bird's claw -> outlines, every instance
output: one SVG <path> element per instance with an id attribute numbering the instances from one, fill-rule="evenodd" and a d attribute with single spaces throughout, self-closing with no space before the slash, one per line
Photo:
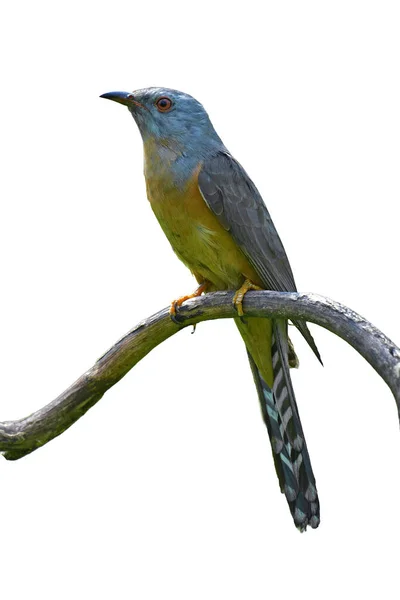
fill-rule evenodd
<path id="1" fill-rule="evenodd" d="M 242 285 L 235 293 L 233 300 L 233 304 L 242 322 L 246 323 L 243 318 L 244 313 L 243 308 L 243 300 L 246 293 L 250 290 L 256 290 L 260 291 L 264 288 L 262 288 L 252 282 L 247 278 Z"/>
<path id="2" fill-rule="evenodd" d="M 171 319 L 175 324 L 180 325 L 184 322 L 184 317 L 180 316 L 178 313 L 179 306 L 178 301 L 173 301 L 175 302 L 172 302 L 170 307 L 169 314 Z"/>
<path id="3" fill-rule="evenodd" d="M 208 286 L 208 282 L 204 282 L 199 285 L 197 289 L 191 294 L 183 296 L 175 300 L 171 303 L 169 313 L 172 321 L 180 326 L 184 321 L 184 317 L 178 317 L 178 309 L 186 300 L 200 296 L 204 292 L 205 292 Z"/>

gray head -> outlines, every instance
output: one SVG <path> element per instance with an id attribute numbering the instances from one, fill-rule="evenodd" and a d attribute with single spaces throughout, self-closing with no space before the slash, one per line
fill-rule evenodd
<path id="1" fill-rule="evenodd" d="M 127 106 L 138 126 L 145 144 L 148 140 L 152 140 L 164 146 L 173 146 L 181 148 L 183 152 L 189 148 L 205 154 L 210 150 L 224 147 L 211 122 L 206 111 L 198 101 L 188 94 L 167 88 L 152 87 L 135 91 L 131 93 L 125 92 L 112 92 L 104 94 L 100 97 L 112 100 Z"/>

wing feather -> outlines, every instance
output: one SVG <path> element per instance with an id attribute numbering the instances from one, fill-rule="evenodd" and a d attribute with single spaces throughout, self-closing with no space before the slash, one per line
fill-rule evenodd
<path id="1" fill-rule="evenodd" d="M 239 163 L 228 152 L 219 152 L 204 162 L 198 177 L 198 183 L 200 191 L 207 205 L 216 216 L 224 228 L 230 233 L 260 277 L 266 289 L 287 292 L 297 291 L 293 274 L 285 250 L 262 198 L 253 182 Z M 320 355 L 306 323 L 302 321 L 294 321 L 320 361 Z"/>

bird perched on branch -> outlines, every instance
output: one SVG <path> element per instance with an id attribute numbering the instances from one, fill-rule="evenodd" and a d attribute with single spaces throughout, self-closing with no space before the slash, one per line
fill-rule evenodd
<path id="1" fill-rule="evenodd" d="M 179 307 L 184 300 L 210 291 L 235 290 L 234 302 L 238 313 L 236 324 L 245 343 L 259 398 L 263 418 L 269 434 L 275 466 L 281 490 L 285 495 L 296 526 L 302 531 L 309 525 L 315 529 L 320 523 L 318 495 L 289 372 L 289 366 L 297 366 L 297 358 L 289 338 L 287 321 L 283 319 L 243 318 L 242 298 L 249 289 L 265 289 L 286 292 L 296 291 L 295 281 L 284 248 L 265 205 L 255 185 L 241 166 L 231 155 L 216 132 L 203 106 L 190 95 L 167 88 L 148 88 L 131 92 L 110 92 L 100 96 L 127 106 L 143 137 L 147 194 L 153 211 L 177 256 L 191 270 L 199 285 L 196 291 L 173 302 L 170 310 L 172 319 L 179 319 Z M 319 352 L 305 322 L 299 320 L 294 323 L 319 359 Z"/>

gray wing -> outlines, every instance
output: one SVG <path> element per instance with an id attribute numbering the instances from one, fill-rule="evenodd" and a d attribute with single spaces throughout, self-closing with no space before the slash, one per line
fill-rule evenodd
<path id="1" fill-rule="evenodd" d="M 292 271 L 285 250 L 266 207 L 256 187 L 245 171 L 237 161 L 226 152 L 220 152 L 205 161 L 199 174 L 198 181 L 200 191 L 207 205 L 223 226 L 232 236 L 259 275 L 266 289 L 287 292 L 297 291 Z M 320 355 L 306 323 L 302 321 L 294 321 L 295 325 L 301 332 L 320 361 Z"/>

